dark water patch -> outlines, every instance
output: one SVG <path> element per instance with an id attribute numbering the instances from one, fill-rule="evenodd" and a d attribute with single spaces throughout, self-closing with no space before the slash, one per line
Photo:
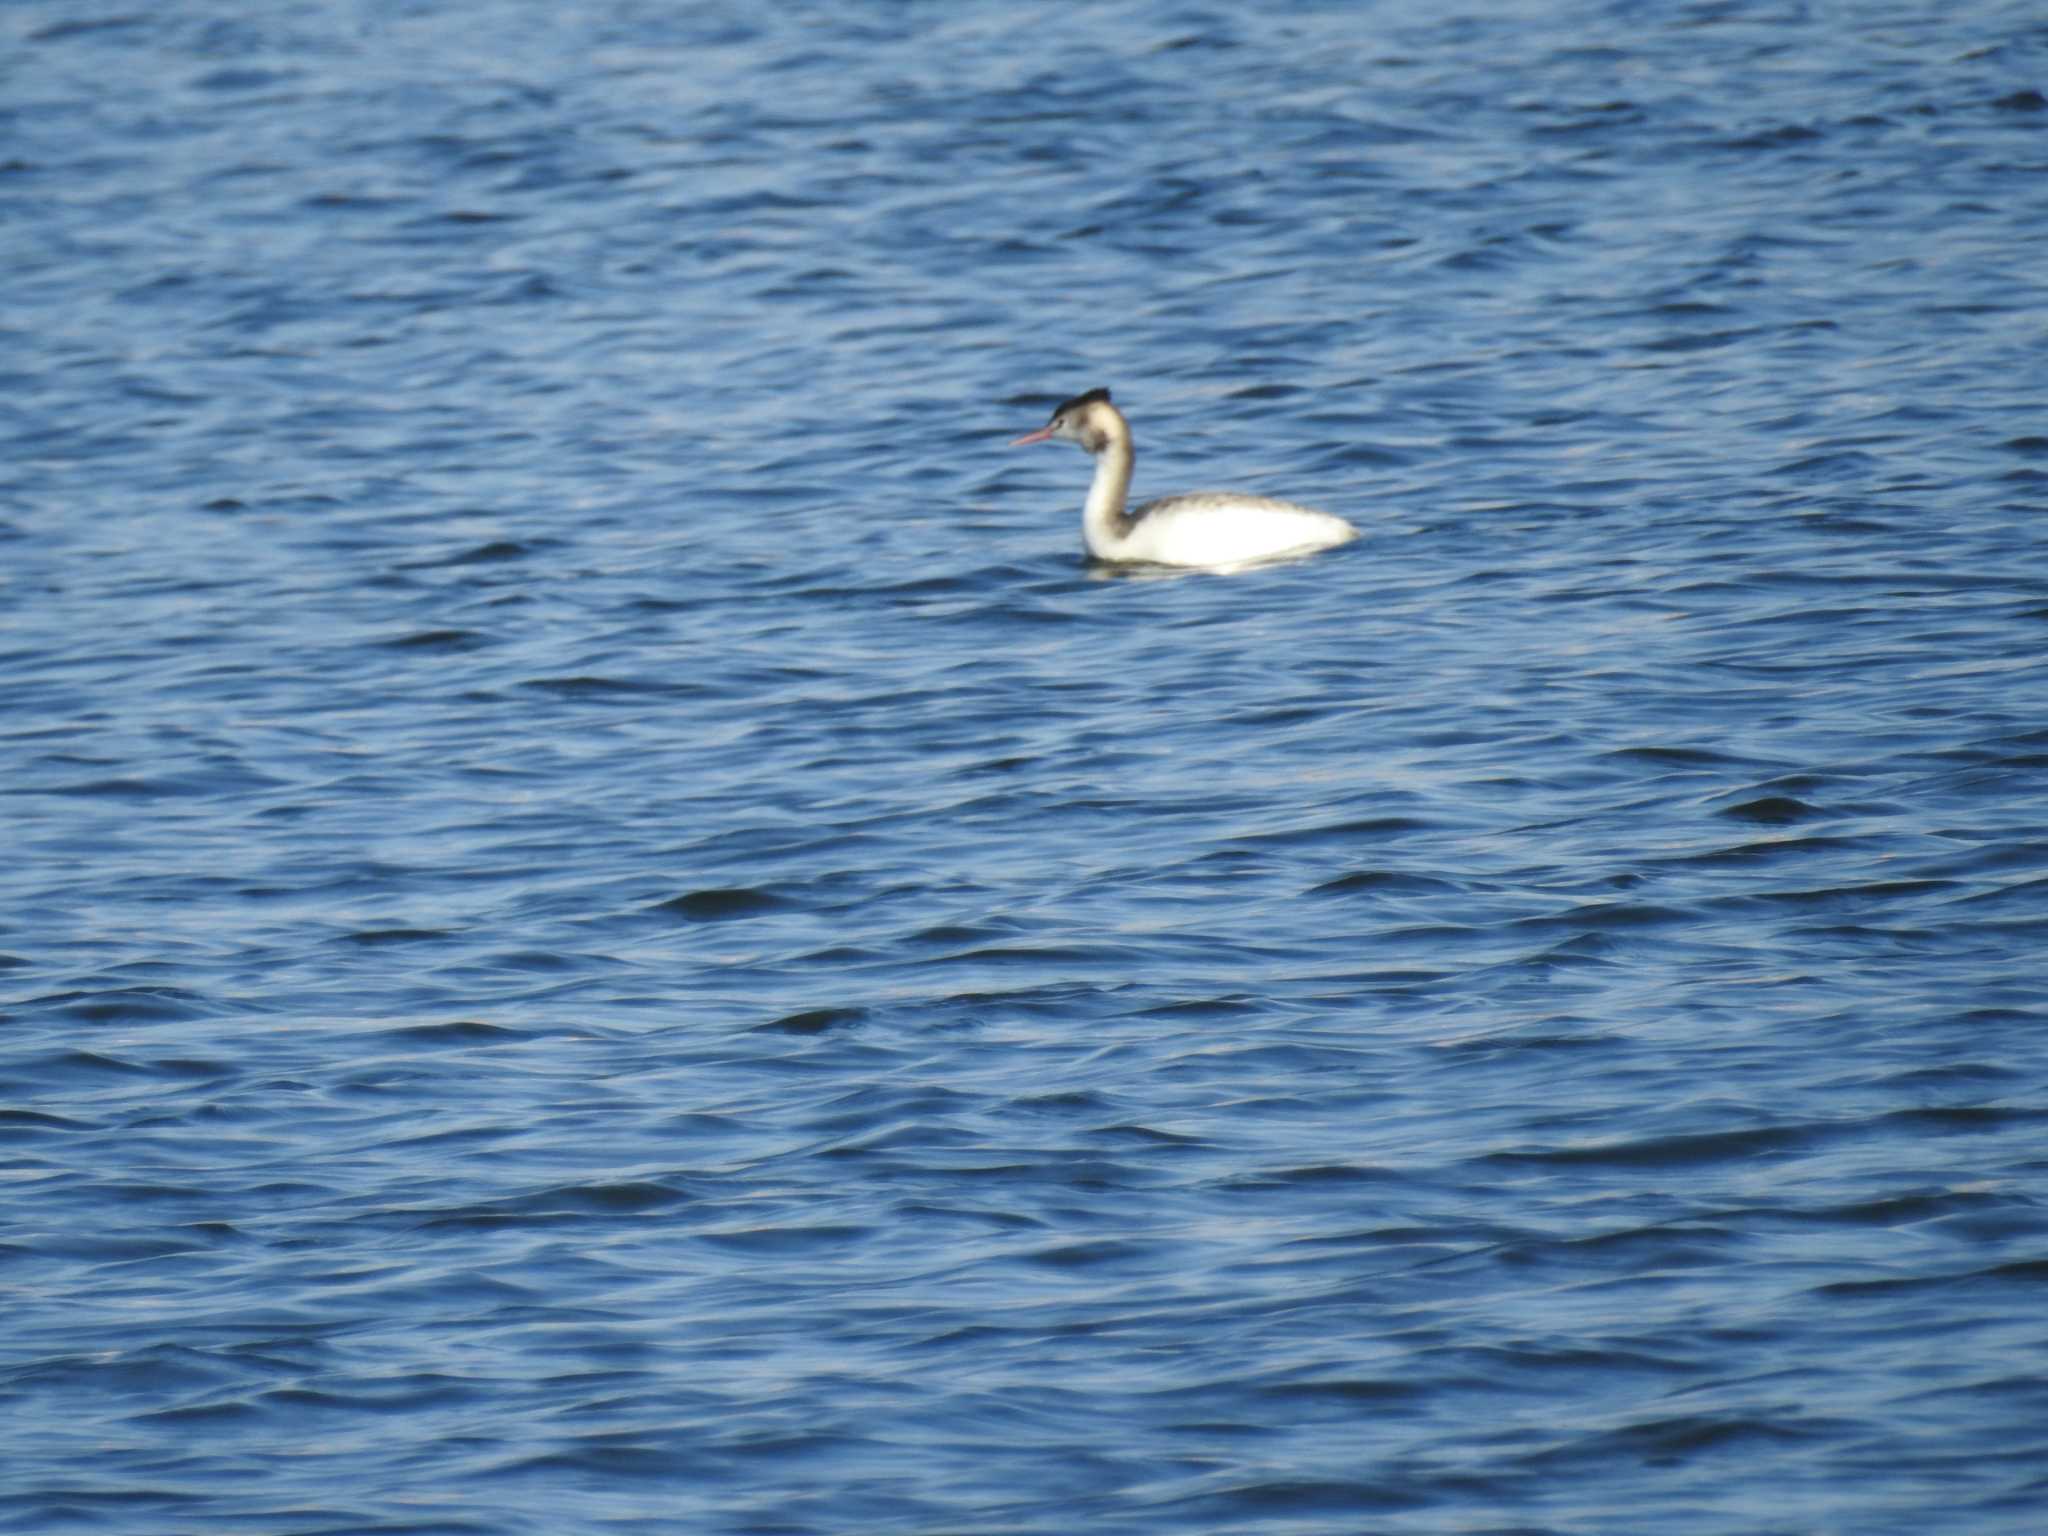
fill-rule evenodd
<path id="1" fill-rule="evenodd" d="M 1918 1190 L 1912 1194 L 1893 1194 L 1877 1200 L 1853 1200 L 1829 1206 L 1809 1206 L 1773 1212 L 1778 1220 L 1799 1225 L 1842 1225 L 1846 1227 L 1881 1227 L 1887 1231 L 1920 1225 L 1996 1207 L 2004 1201 L 1994 1194 L 1964 1190 Z"/>
<path id="2" fill-rule="evenodd" d="M 526 542 L 514 540 L 493 540 L 450 555 L 438 563 L 456 566 L 495 564 L 526 559 L 545 550 L 549 546 L 544 542 Z"/>
<path id="3" fill-rule="evenodd" d="M 460 653 L 474 650 L 488 643 L 487 638 L 477 631 L 462 629 L 431 629 L 410 632 L 379 642 L 386 648 L 398 651 L 420 651 L 442 653 Z"/>
<path id="4" fill-rule="evenodd" d="M 460 936 L 450 930 L 400 926 L 380 928 L 368 928 L 355 931 L 343 936 L 346 942 L 365 947 L 378 947 L 450 941 Z"/>
<path id="5" fill-rule="evenodd" d="M 141 1022 L 172 1022 L 203 1018 L 217 1011 L 207 1000 L 179 987 L 147 986 L 55 994 L 31 1000 L 27 1006 L 33 1009 L 46 1008 L 83 1023 L 100 1025 Z M 81 1060 L 92 1053 L 80 1053 Z"/>
<path id="6" fill-rule="evenodd" d="M 753 1031 L 803 1036 L 814 1036 L 851 1027 L 866 1021 L 870 1010 L 858 1007 L 836 1007 L 806 1010 L 753 1026 Z"/>
<path id="7" fill-rule="evenodd" d="M 185 1204 L 204 1194 L 192 1186 L 177 1186 L 173 1184 L 137 1184 L 123 1180 L 105 1180 L 98 1185 L 98 1193 L 127 1206 L 155 1206 L 159 1204 Z"/>
<path id="8" fill-rule="evenodd" d="M 1262 1011 L 1264 1006 L 1261 1000 L 1242 994 L 1227 994 L 1219 996 L 1178 998 L 1146 1007 L 1137 1011 L 1142 1015 L 1150 1017 L 1218 1020 L 1240 1018 Z"/>
<path id="9" fill-rule="evenodd" d="M 211 1429 L 251 1418 L 260 1411 L 254 1403 L 240 1400 L 180 1406 L 137 1415 L 138 1422 L 146 1423 L 154 1421 L 176 1426 L 197 1425 Z"/>
<path id="10" fill-rule="evenodd" d="M 785 1226 L 758 1226 L 701 1231 L 698 1239 L 711 1248 L 756 1258 L 783 1258 L 795 1260 L 841 1252 L 871 1235 L 866 1226 L 824 1222 Z"/>
<path id="11" fill-rule="evenodd" d="M 1717 814 L 1726 817 L 1769 825 L 1788 825 L 1817 818 L 1825 814 L 1813 806 L 1792 796 L 1765 796 L 1722 808 Z"/>
<path id="12" fill-rule="evenodd" d="M 422 1050 L 465 1049 L 475 1046 L 507 1044 L 532 1038 L 527 1031 L 475 1020 L 456 1020 L 439 1023 L 399 1026 L 377 1031 L 373 1038 L 381 1045 L 392 1044 L 402 1048 Z"/>
<path id="13" fill-rule="evenodd" d="M 247 67 L 228 67 L 210 71 L 199 76 L 192 83 L 194 88 L 202 91 L 234 93 L 264 91 L 298 78 L 296 72 L 283 72 Z"/>
<path id="14" fill-rule="evenodd" d="M 52 793 L 100 800 L 146 802 L 185 795 L 192 792 L 191 786 L 173 780 L 126 777 L 105 777 L 89 779 L 38 789 L 34 793 Z M 18 788 L 15 793 L 29 792 Z"/>
<path id="15" fill-rule="evenodd" d="M 992 964 L 1012 969 L 1051 966 L 1081 965 L 1111 971 L 1125 958 L 1125 952 L 1113 944 L 1066 943 L 1062 944 L 995 945 L 963 950 L 940 957 L 944 964 Z"/>
<path id="16" fill-rule="evenodd" d="M 768 890 L 749 888 L 708 888 L 682 894 L 654 904 L 650 910 L 666 913 L 695 922 L 719 922 L 758 916 L 791 909 L 793 902 Z"/>
<path id="17" fill-rule="evenodd" d="M 1512 1164 L 1668 1169 L 1737 1162 L 1798 1151 L 1839 1134 L 1832 1127 L 1817 1125 L 1760 1127 L 1727 1131 L 1635 1138 L 1583 1145 L 1520 1149 L 1488 1154 L 1485 1161 Z"/>
<path id="18" fill-rule="evenodd" d="M 261 1394 L 262 1401 L 298 1412 L 379 1417 L 470 1404 L 484 1400 L 487 1395 L 475 1382 L 440 1373 L 426 1373 L 402 1383 L 382 1383 L 358 1377 L 347 1390 L 313 1389 L 297 1386 L 274 1388 Z"/>
<path id="19" fill-rule="evenodd" d="M 66 1133 L 87 1129 L 91 1122 L 66 1116 L 53 1115 L 26 1109 L 0 1109 L 0 1137 L 12 1141 L 28 1141 L 34 1139 L 37 1133 Z"/>
<path id="20" fill-rule="evenodd" d="M 1795 147 L 1817 142 L 1823 138 L 1822 130 L 1804 125 L 1788 124 L 1776 128 L 1721 142 L 1720 148 L 1741 151 L 1771 150 Z"/>
<path id="21" fill-rule="evenodd" d="M 615 700 L 658 699 L 685 696 L 703 691 L 699 685 L 690 682 L 619 678 L 593 675 L 569 675 L 526 679 L 519 684 L 521 688 L 571 702 L 603 703 Z"/>
<path id="22" fill-rule="evenodd" d="M 540 1192 L 530 1198 L 534 1208 L 556 1211 L 572 1210 L 598 1214 L 618 1213 L 640 1215 L 653 1211 L 670 1209 L 689 1202 L 689 1195 L 664 1184 L 646 1181 L 565 1186 Z"/>
<path id="23" fill-rule="evenodd" d="M 140 15 L 113 15 L 97 18 L 59 22 L 36 29 L 27 34 L 28 41 L 36 43 L 55 43 L 98 34 L 124 31 L 145 26 L 146 18 Z"/>
<path id="24" fill-rule="evenodd" d="M 2014 1288 L 2016 1299 L 2040 1295 L 2036 1288 L 2048 1282 L 2048 1260 L 2027 1260 L 1972 1270 L 1928 1274 L 1887 1276 L 1873 1279 L 1833 1281 L 1815 1288 L 1815 1294 L 1836 1298 L 1905 1298 L 1966 1287 Z"/>
<path id="25" fill-rule="evenodd" d="M 1397 870 L 1365 870 L 1334 878 L 1312 887 L 1309 894 L 1344 894 L 1356 892 L 1389 892 L 1401 894 L 1448 893 L 1456 888 L 1448 881 Z"/>
<path id="26" fill-rule="evenodd" d="M 241 1075 L 240 1064 L 229 1060 L 217 1058 L 159 1057 L 150 1062 L 152 1069 L 164 1075 L 196 1081 L 216 1082 Z"/>
<path id="27" fill-rule="evenodd" d="M 1589 1467 L 1611 1457 L 1626 1457 L 1636 1464 L 1667 1468 L 1685 1465 L 1704 1457 L 1749 1456 L 1826 1443 L 1840 1436 L 1843 1426 L 1792 1408 L 1775 1414 L 1685 1414 L 1661 1416 L 1582 1437 L 1569 1444 L 1515 1458 L 1523 1465 L 1566 1464 Z"/>
<path id="28" fill-rule="evenodd" d="M 1414 1383 L 1395 1379 L 1364 1377 L 1340 1377 L 1260 1383 L 1250 1395 L 1254 1401 L 1264 1402 L 1277 1411 L 1338 1422 L 1354 1413 L 1390 1409 L 1428 1397 L 1428 1392 Z"/>
<path id="29" fill-rule="evenodd" d="M 1729 768 L 1743 766 L 1744 759 L 1710 749 L 1690 747 L 1640 746 L 1616 749 L 1606 754 L 1606 758 L 1625 763 L 1642 763 L 1650 766 L 1695 769 Z"/>
<path id="30" fill-rule="evenodd" d="M 1031 1263 L 1054 1271 L 1086 1273 L 1092 1277 L 1146 1272 L 1158 1266 L 1161 1252 L 1154 1245 L 1112 1240 L 1101 1241 L 1057 1242 L 1037 1248 L 1028 1256 Z"/>
<path id="31" fill-rule="evenodd" d="M 1896 1124 L 1917 1132 L 1930 1132 L 1936 1135 L 1977 1133 L 2002 1130 L 2013 1125 L 2026 1126 L 2048 1120 L 2048 1108 L 2026 1108 L 2002 1106 L 1929 1106 L 1895 1111 L 1885 1117 L 1884 1124 Z"/>
<path id="32" fill-rule="evenodd" d="M 496 951 L 473 962 L 477 969 L 514 972 L 535 975 L 567 974 L 597 968 L 596 962 L 587 957 L 550 950 Z"/>
<path id="33" fill-rule="evenodd" d="M 715 1474 L 712 1459 L 679 1446 L 647 1444 L 624 1435 L 586 1436 L 575 1437 L 567 1448 L 518 1458 L 485 1470 L 491 1481 L 514 1479 L 551 1483 L 564 1476 L 577 1481 L 593 1478 L 608 1480 L 696 1479 Z"/>

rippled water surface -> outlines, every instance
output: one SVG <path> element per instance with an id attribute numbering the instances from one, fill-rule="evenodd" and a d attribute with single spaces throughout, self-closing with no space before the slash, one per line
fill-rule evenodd
<path id="1" fill-rule="evenodd" d="M 2048 1488 L 2048 33 L 2037 3 L 1070 4 L 73 3 L 0 7 L 0 1286 L 0 1531 L 153 1533 L 1590 1533 L 2039 1532 Z M 1003 445 L 1088 386 L 1110 385 L 1137 425 L 1140 492 L 1240 485 L 1344 512 L 1368 536 L 1320 558 L 1231 574 L 1119 579 L 1080 557 L 1081 455 Z"/>

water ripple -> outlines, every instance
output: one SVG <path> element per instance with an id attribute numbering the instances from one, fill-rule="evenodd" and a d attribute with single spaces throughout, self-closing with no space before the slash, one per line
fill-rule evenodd
<path id="1" fill-rule="evenodd" d="M 594 7 L 163 9 L 86 19 L 28 0 L 0 19 L 8 76 L 0 676 L 6 1188 L 8 1529 L 299 1532 L 1332 1530 L 2032 1532 L 2041 1500 L 2044 990 L 2048 863 L 2038 342 L 2043 33 L 2027 8 L 1624 7 L 1174 9 Z M 1341 510 L 1367 537 L 1319 560 L 1228 575 L 1091 572 L 1079 557 L 1080 457 L 1003 449 L 1059 396 L 1106 383 L 1133 414 L 1142 494 L 1243 483 Z"/>

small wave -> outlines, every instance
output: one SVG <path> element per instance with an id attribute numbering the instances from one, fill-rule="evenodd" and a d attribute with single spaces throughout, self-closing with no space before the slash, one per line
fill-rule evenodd
<path id="1" fill-rule="evenodd" d="M 828 1007 L 788 1014 L 774 1020 L 752 1026 L 753 1032 L 813 1036 L 865 1022 L 870 1012 L 862 1007 Z"/>
<path id="2" fill-rule="evenodd" d="M 1645 1137 L 1593 1144 L 1521 1149 L 1485 1154 L 1488 1161 L 1510 1164 L 1675 1168 L 1694 1167 L 1802 1149 L 1840 1133 L 1835 1126 L 1813 1125 L 1761 1127 L 1728 1131 Z"/>
<path id="3" fill-rule="evenodd" d="M 710 888 L 681 894 L 653 904 L 651 910 L 664 912 L 696 922 L 720 922 L 764 915 L 789 909 L 793 903 L 768 889 L 741 888 Z"/>
<path id="4" fill-rule="evenodd" d="M 1772 795 L 1760 797 L 1721 809 L 1718 814 L 1725 817 L 1770 825 L 1784 825 L 1817 818 L 1824 814 L 1814 806 L 1790 796 Z"/>

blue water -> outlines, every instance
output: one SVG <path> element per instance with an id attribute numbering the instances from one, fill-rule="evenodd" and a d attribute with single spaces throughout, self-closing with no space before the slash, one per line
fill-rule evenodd
<path id="1" fill-rule="evenodd" d="M 304 0 L 265 6 L 11 0 L 0 42 L 0 1531 L 50 1533 L 659 1533 L 2038 1533 L 2048 1513 L 2048 19 L 2025 3 L 1138 4 Z M 1114 580 L 1080 556 L 1081 455 L 1003 445 L 1088 386 L 1111 385 L 1139 433 L 1139 493 L 1235 485 L 1345 513 L 1368 537 L 1317 559 L 1232 574 Z"/>

